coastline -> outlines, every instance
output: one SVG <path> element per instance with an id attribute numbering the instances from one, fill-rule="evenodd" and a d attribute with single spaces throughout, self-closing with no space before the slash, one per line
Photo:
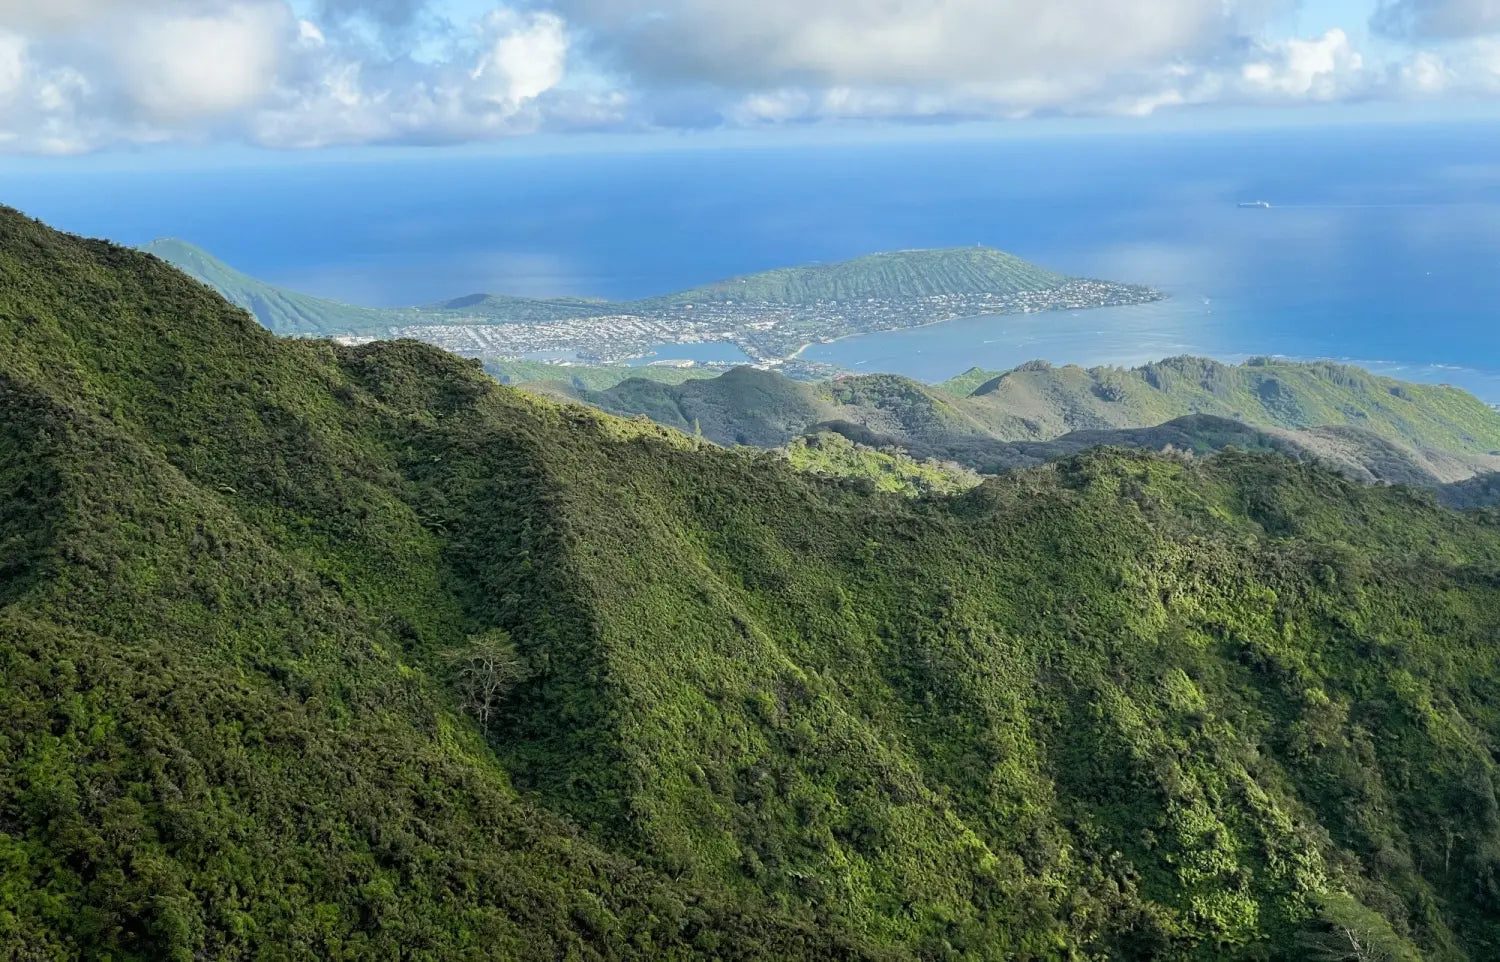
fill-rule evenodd
<path id="1" fill-rule="evenodd" d="M 777 365 L 800 359 L 803 352 L 816 345 L 833 344 L 852 339 L 874 335 L 913 331 L 959 321 L 990 317 L 1009 317 L 1036 316 L 1075 311 L 1093 311 L 1111 308 L 1137 306 L 1167 301 L 1172 297 L 1169 293 L 1152 289 L 1157 296 L 1120 304 L 1103 304 L 1080 308 L 1058 308 L 1033 312 L 1020 311 L 986 314 L 963 314 L 927 321 L 914 325 L 854 332 L 822 340 L 809 341 L 801 345 L 791 354 L 769 363 Z M 738 346 L 744 351 L 744 346 L 737 341 L 733 341 Z"/>

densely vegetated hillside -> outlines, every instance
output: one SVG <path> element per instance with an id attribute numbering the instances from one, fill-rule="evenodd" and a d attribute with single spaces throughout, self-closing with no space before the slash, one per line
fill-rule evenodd
<path id="1" fill-rule="evenodd" d="M 1500 414 L 1459 388 L 1401 382 L 1342 365 L 1255 360 L 1239 366 L 1183 356 L 1136 369 L 1057 367 L 1039 361 L 996 376 L 973 371 L 943 385 L 931 386 L 891 374 L 854 376 L 823 384 L 796 383 L 772 372 L 738 369 L 715 378 L 676 385 L 628 380 L 606 390 L 574 389 L 573 396 L 615 414 L 647 416 L 665 425 L 700 432 L 715 443 L 777 446 L 825 424 L 868 444 L 902 446 L 918 456 L 949 458 L 986 473 L 1009 469 L 1100 444 L 1215 450 L 1229 443 L 1324 459 L 1360 478 L 1420 483 L 1452 482 L 1500 467 Z"/>
<path id="2" fill-rule="evenodd" d="M 1500 944 L 1500 828 L 1495 751 L 1500 732 L 1500 528 L 1407 490 L 1365 487 L 1274 455 L 1240 453 L 1193 460 L 1105 449 L 988 481 L 957 497 L 900 498 L 800 474 L 779 456 L 746 454 L 505 389 L 465 362 L 409 341 L 353 348 L 278 339 L 157 260 L 0 214 L 0 946 L 18 958 L 477 958 L 1267 959 L 1350 958 L 1352 938 L 1372 958 L 1487 960 Z M 483 666 L 493 700 L 470 684 Z"/>

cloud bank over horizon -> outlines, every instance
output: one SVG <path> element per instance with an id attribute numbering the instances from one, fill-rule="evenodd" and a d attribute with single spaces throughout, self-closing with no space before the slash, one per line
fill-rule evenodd
<path id="1" fill-rule="evenodd" d="M 1053 116 L 1142 116 L 1177 108 L 1500 96 L 1500 0 L 1373 0 L 1366 21 L 1300 37 L 1284 29 L 1298 8 L 1293 0 L 914 0 L 519 0 L 130 0 L 0 0 L 0 152 L 66 155 L 126 145 L 230 141 L 280 149 L 378 143 L 439 144 L 487 140 L 542 131 L 736 127 L 836 121 L 939 121 Z"/>

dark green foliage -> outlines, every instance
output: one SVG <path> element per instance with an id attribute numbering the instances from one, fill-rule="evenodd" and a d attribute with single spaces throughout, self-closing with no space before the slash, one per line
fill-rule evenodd
<path id="1" fill-rule="evenodd" d="M 879 449 L 856 442 L 839 433 L 826 431 L 795 439 L 780 450 L 798 470 L 826 477 L 851 479 L 864 484 L 870 489 L 914 496 L 932 494 L 954 494 L 978 485 L 982 480 L 978 475 L 955 464 L 932 461 L 917 461 L 898 449 Z"/>
<path id="2" fill-rule="evenodd" d="M 0 213 L 0 908 L 0 958 L 752 958 L 1297 960 L 1338 951 L 1341 932 L 1394 959 L 1491 960 L 1499 947 L 1500 527 L 1403 488 L 1362 487 L 1318 467 L 1259 452 L 1191 458 L 1103 449 L 988 481 L 956 497 L 904 498 L 805 475 L 777 456 L 707 447 L 682 434 L 529 397 L 498 385 L 470 364 L 409 341 L 352 348 L 280 339 L 157 261 Z M 518 662 L 485 736 L 452 686 L 452 664 L 506 637 Z"/>

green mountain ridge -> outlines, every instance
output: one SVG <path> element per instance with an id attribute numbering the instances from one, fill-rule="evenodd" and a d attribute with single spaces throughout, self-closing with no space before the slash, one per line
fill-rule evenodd
<path id="1" fill-rule="evenodd" d="M 630 959 L 1295 959 L 1347 957 L 1350 938 L 1374 958 L 1482 960 L 1500 944 L 1500 661 L 1500 527 L 1407 489 L 1366 487 L 1272 454 L 1187 458 L 1104 450 L 988 480 L 961 495 L 902 498 L 800 473 L 781 456 L 719 449 L 678 433 L 498 386 L 474 365 L 413 341 L 350 346 L 276 338 L 203 287 L 141 253 L 65 236 L 0 209 L 0 952 L 20 958 Z M 478 703 L 470 679 L 487 664 L 500 697 Z"/>
<path id="2" fill-rule="evenodd" d="M 268 329 L 281 335 L 321 335 L 336 333 L 385 332 L 408 321 L 407 313 L 397 310 L 359 307 L 337 301 L 294 292 L 262 282 L 231 267 L 200 248 L 172 237 L 147 243 L 142 250 L 167 262 L 217 291 L 228 300 L 250 312 Z"/>
<path id="3" fill-rule="evenodd" d="M 167 262 L 197 280 L 213 288 L 231 302 L 248 311 L 268 329 L 278 334 L 323 336 L 335 334 L 388 336 L 397 329 L 415 325 L 453 323 L 460 319 L 482 322 L 488 315 L 501 314 L 509 321 L 531 323 L 588 317 L 605 312 L 604 302 L 572 298 L 543 299 L 495 295 L 475 295 L 425 307 L 401 308 L 369 308 L 299 293 L 261 281 L 233 268 L 202 249 L 181 240 L 165 238 L 146 245 L 140 249 Z"/>
<path id="4" fill-rule="evenodd" d="M 962 447 L 963 461 L 982 473 L 991 474 L 1040 465 L 1097 447 L 1119 447 L 1206 455 L 1232 447 L 1240 450 L 1274 452 L 1299 461 L 1319 463 L 1355 480 L 1370 483 L 1405 484 L 1433 487 L 1455 485 L 1500 469 L 1500 456 L 1466 455 L 1410 447 L 1357 428 L 1338 426 L 1293 430 L 1270 427 L 1256 427 L 1212 415 L 1188 415 L 1152 427 L 1075 431 L 1050 441 L 1005 441 L 971 442 Z M 834 432 L 867 449 L 905 450 L 900 443 L 843 420 L 815 425 L 814 432 Z"/>
<path id="5" fill-rule="evenodd" d="M 931 386 L 895 375 L 851 376 L 819 384 L 793 381 L 771 372 L 740 368 L 716 378 L 671 385 L 629 380 L 603 391 L 571 389 L 571 396 L 620 416 L 642 415 L 680 430 L 697 430 L 716 443 L 774 447 L 827 426 L 872 446 L 901 446 L 916 456 L 949 459 L 988 474 L 1038 462 L 1052 452 L 1109 444 L 1158 447 L 1168 443 L 1201 451 L 1254 440 L 1256 447 L 1328 460 L 1367 480 L 1451 482 L 1500 466 L 1500 414 L 1457 388 L 1396 381 L 1343 365 L 1254 359 L 1236 367 L 1201 358 L 1179 357 L 1134 369 L 1061 367 L 1035 361 L 1008 372 Z M 1162 424 L 1202 415 L 1200 435 L 1156 439 L 1150 433 Z M 1247 429 L 1226 428 L 1224 421 L 1240 422 Z M 1063 448 L 1049 443 L 1075 435 Z M 1278 432 L 1275 438 L 1256 439 L 1263 432 Z"/>

